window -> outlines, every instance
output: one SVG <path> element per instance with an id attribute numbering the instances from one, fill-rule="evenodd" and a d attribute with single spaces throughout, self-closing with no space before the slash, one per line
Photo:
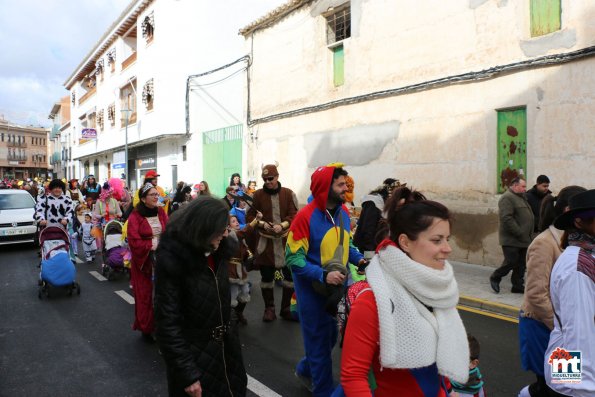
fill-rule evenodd
<path id="1" fill-rule="evenodd" d="M 99 127 L 100 131 L 104 129 L 104 109 L 101 109 L 97 114 L 97 123 Z"/>
<path id="2" fill-rule="evenodd" d="M 152 110 L 153 108 L 154 89 L 153 86 L 153 79 L 151 79 L 147 81 L 143 87 L 142 98 L 142 100 L 147 110 Z"/>
<path id="3" fill-rule="evenodd" d="M 112 74 L 115 70 L 116 53 L 116 49 L 115 47 L 106 53 L 106 54 L 108 66 L 110 66 L 110 70 Z"/>
<path id="4" fill-rule="evenodd" d="M 1 141 L 4 142 L 4 133 L 2 133 L 0 134 L 1 136 Z"/>
<path id="5" fill-rule="evenodd" d="M 142 33 L 144 39 L 146 40 L 147 44 L 151 42 L 153 40 L 155 24 L 154 17 L 154 12 L 151 12 L 150 14 L 145 17 L 141 25 Z"/>
<path id="6" fill-rule="evenodd" d="M 513 178 L 526 175 L 526 146 L 527 138 L 526 107 L 521 108 L 511 109 L 498 111 L 497 141 L 498 155 L 498 193 L 505 192 Z"/>
<path id="7" fill-rule="evenodd" d="M 530 0 L 530 23 L 531 37 L 536 37 L 548 34 L 557 31 L 561 29 L 561 0 Z"/>
<path id="8" fill-rule="evenodd" d="M 327 14 L 326 18 L 327 20 L 327 44 L 332 44 L 340 41 L 349 38 L 351 34 L 350 6 L 348 5 L 337 10 L 333 10 L 331 14 Z"/>
<path id="9" fill-rule="evenodd" d="M 184 145 L 182 147 L 182 159 L 183 161 L 187 161 L 187 147 L 188 146 Z"/>
<path id="10" fill-rule="evenodd" d="M 112 126 L 112 128 L 115 124 L 115 103 L 113 103 L 109 105 L 107 109 L 107 113 L 108 121 L 110 122 L 110 126 Z"/>
<path id="11" fill-rule="evenodd" d="M 120 91 L 120 99 L 121 101 L 120 110 L 123 111 L 121 125 L 124 126 L 126 119 L 126 115 L 124 110 L 128 109 L 128 123 L 131 124 L 136 122 L 136 116 L 137 112 L 136 103 L 136 78 L 129 83 L 122 87 Z"/>

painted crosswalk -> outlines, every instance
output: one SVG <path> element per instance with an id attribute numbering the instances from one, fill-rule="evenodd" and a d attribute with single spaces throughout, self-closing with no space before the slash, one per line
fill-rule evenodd
<path id="1" fill-rule="evenodd" d="M 128 303 L 130 304 L 134 304 L 135 302 L 134 297 L 129 294 L 123 290 L 117 290 L 119 291 L 114 291 L 114 292 Z"/>
<path id="2" fill-rule="evenodd" d="M 98 280 L 101 281 L 107 281 L 107 278 L 106 278 L 98 272 L 96 271 L 90 271 L 89 274 L 90 274 Z"/>

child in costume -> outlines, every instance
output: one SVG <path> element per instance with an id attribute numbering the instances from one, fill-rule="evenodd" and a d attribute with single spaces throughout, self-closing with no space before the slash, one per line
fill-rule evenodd
<path id="1" fill-rule="evenodd" d="M 479 363 L 480 345 L 476 338 L 469 334 L 467 334 L 470 352 L 469 375 L 468 380 L 464 385 L 451 380 L 451 384 L 453 392 L 457 392 L 459 397 L 485 397 L 486 395 L 483 387 L 484 383 L 482 375 L 479 368 Z"/>
<path id="2" fill-rule="evenodd" d="M 230 229 L 229 238 L 237 241 L 237 248 L 232 258 L 230 258 L 228 266 L 231 298 L 231 306 L 234 310 L 239 323 L 246 325 L 247 321 L 243 314 L 246 305 L 250 300 L 250 286 L 247 272 L 244 266 L 244 262 L 252 255 L 247 246 L 244 235 L 245 231 L 240 230 L 240 225 L 235 215 L 229 215 L 229 225 Z"/>
<path id="3" fill-rule="evenodd" d="M 83 248 L 85 254 L 86 262 L 89 263 L 94 262 L 97 249 L 96 240 L 92 233 L 92 230 L 94 226 L 92 222 L 92 213 L 88 212 L 84 214 L 84 222 L 80 228 L 82 236 Z"/>

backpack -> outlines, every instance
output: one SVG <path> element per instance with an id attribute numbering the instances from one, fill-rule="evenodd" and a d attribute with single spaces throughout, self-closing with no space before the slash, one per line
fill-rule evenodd
<path id="1" fill-rule="evenodd" d="M 337 321 L 341 338 L 340 343 L 341 348 L 343 345 L 345 334 L 351 307 L 359 295 L 366 291 L 372 290 L 367 281 L 363 280 L 364 281 L 357 281 L 345 289 L 345 292 L 343 297 L 339 303 L 338 308 Z"/>

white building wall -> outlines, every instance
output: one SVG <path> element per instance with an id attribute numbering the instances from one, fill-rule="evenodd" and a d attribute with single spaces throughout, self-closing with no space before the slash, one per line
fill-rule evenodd
<path id="1" fill-rule="evenodd" d="M 132 76 L 137 78 L 137 122 L 128 126 L 128 145 L 166 135 L 173 135 L 172 139 L 161 138 L 158 143 L 158 171 L 161 175 L 160 184 L 165 187 L 173 187 L 176 181 L 171 181 L 171 165 L 178 165 L 178 178 L 187 182 L 198 182 L 202 177 L 202 141 L 201 132 L 241 123 L 243 119 L 245 74 L 241 73 L 223 83 L 209 86 L 207 95 L 198 96 L 192 91 L 190 101 L 191 134 L 186 136 L 185 102 L 186 98 L 186 81 L 188 76 L 207 71 L 228 63 L 245 54 L 243 38 L 237 34 L 238 27 L 277 5 L 284 0 L 246 1 L 209 2 L 190 0 L 155 0 L 137 17 L 137 61 L 123 72 L 120 65 L 124 59 L 124 43 L 121 37 L 106 50 L 116 47 L 116 71 L 111 73 L 104 53 L 105 70 L 103 82 L 98 82 L 96 94 L 82 105 L 78 106 L 78 100 L 82 95 L 76 84 L 77 104 L 72 110 L 72 121 L 75 134 L 80 137 L 81 127 L 79 117 L 94 107 L 107 110 L 108 105 L 115 102 L 117 119 L 114 127 L 110 127 L 106 112 L 104 130 L 99 133 L 96 141 L 77 146 L 72 157 L 88 159 L 92 169 L 95 153 L 106 151 L 110 152 L 109 160 L 114 149 L 124 145 L 125 139 L 125 127 L 121 121 L 119 90 Z M 141 24 L 146 15 L 154 11 L 155 29 L 153 42 L 147 44 L 142 35 Z M 145 81 L 154 79 L 154 109 L 147 112 L 142 101 L 142 92 Z M 228 70 L 201 80 L 200 84 L 210 83 L 217 79 L 225 77 Z M 182 145 L 187 145 L 186 161 L 182 160 Z M 102 155 L 97 157 L 101 164 L 109 161 Z"/>
<path id="2" fill-rule="evenodd" d="M 497 235 L 497 109 L 527 106 L 527 179 L 530 187 L 539 174 L 549 175 L 554 193 L 570 183 L 592 188 L 595 180 L 595 148 L 591 145 L 594 123 L 590 116 L 595 110 L 595 79 L 591 71 L 595 65 L 595 57 L 551 67 L 533 69 L 469 83 L 424 90 L 255 124 L 250 130 L 257 138 L 250 144 L 249 169 L 257 171 L 261 163 L 278 161 L 282 183 L 296 191 L 300 202 L 304 203 L 309 194 L 310 173 L 319 165 L 337 161 L 345 162 L 356 184 L 356 202 L 388 177 L 396 177 L 448 206 L 456 215 L 453 233 L 454 258 L 471 262 L 496 265 L 502 260 Z M 309 6 L 296 11 L 267 29 L 257 31 L 246 39 L 246 48 L 255 48 L 251 72 L 251 111 L 254 119 L 368 93 L 400 87 L 549 54 L 574 51 L 595 44 L 594 27 L 587 24 L 595 14 L 592 5 L 563 2 L 562 30 L 540 38 L 529 39 L 528 2 L 468 1 L 417 4 L 408 8 L 400 1 L 353 2 L 351 6 L 360 17 L 352 21 L 356 34 L 345 41 L 345 85 L 334 88 L 332 80 L 332 53 L 326 46 L 325 19 Z"/>

